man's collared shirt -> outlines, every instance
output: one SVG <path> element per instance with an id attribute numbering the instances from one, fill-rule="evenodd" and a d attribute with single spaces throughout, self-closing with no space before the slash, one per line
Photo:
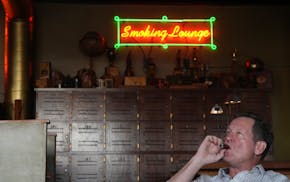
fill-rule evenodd
<path id="1" fill-rule="evenodd" d="M 228 168 L 223 168 L 219 169 L 218 173 L 216 176 L 202 175 L 193 181 L 195 182 L 290 182 L 290 180 L 284 175 L 277 172 L 275 172 L 271 170 L 265 171 L 265 169 L 261 166 L 263 165 L 257 165 L 250 171 L 242 171 L 237 174 L 232 178 L 228 175 Z"/>

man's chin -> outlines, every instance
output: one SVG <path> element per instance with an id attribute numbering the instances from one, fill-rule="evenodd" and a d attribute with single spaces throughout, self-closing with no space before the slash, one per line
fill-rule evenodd
<path id="1" fill-rule="evenodd" d="M 225 154 L 223 158 L 221 159 L 226 162 L 230 162 L 231 161 L 230 156 Z"/>

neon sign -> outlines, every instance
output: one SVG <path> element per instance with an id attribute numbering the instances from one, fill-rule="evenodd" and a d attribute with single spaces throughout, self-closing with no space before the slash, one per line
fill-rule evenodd
<path id="1" fill-rule="evenodd" d="M 214 44 L 213 31 L 213 24 L 216 20 L 214 16 L 208 19 L 168 19 L 167 16 L 163 16 L 162 19 L 122 19 L 118 16 L 115 16 L 114 19 L 117 23 L 117 42 L 115 45 L 116 49 L 122 46 L 162 46 L 165 50 L 170 46 L 205 46 L 210 47 L 213 51 L 218 47 Z"/>

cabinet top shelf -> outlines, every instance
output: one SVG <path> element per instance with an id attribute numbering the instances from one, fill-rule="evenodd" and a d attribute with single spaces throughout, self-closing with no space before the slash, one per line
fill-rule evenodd
<path id="1" fill-rule="evenodd" d="M 125 88 L 37 88 L 33 89 L 37 92 L 44 91 L 57 91 L 76 92 L 74 91 L 80 92 L 84 92 L 107 91 L 126 91 L 145 90 L 154 90 L 154 91 L 158 90 L 163 91 L 188 90 L 195 91 L 218 92 L 226 91 L 231 92 L 271 92 L 272 89 L 258 88 L 163 88 L 143 87 L 127 87 Z"/>

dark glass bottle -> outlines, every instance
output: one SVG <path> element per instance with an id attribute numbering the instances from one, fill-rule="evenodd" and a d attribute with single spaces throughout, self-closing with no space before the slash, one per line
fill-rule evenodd
<path id="1" fill-rule="evenodd" d="M 237 57 L 238 57 L 237 53 L 237 49 L 235 47 L 232 52 L 232 56 L 231 54 L 232 58 L 231 67 L 231 72 L 232 74 L 235 78 L 236 80 L 238 77 L 239 67 L 239 63 Z"/>
<path id="2" fill-rule="evenodd" d="M 232 54 L 231 72 L 236 81 L 237 81 L 242 78 L 245 77 L 245 70 L 241 63 L 240 64 L 240 60 L 238 60 L 238 52 L 236 48 L 234 48 Z"/>
<path id="3" fill-rule="evenodd" d="M 202 65 L 199 61 L 197 56 L 197 52 L 196 48 L 193 48 L 192 57 L 191 73 L 193 77 L 193 81 L 195 82 L 199 82 L 202 75 L 203 74 L 202 71 L 203 66 Z"/>
<path id="4" fill-rule="evenodd" d="M 132 57 L 131 53 L 132 55 L 131 51 L 129 51 L 127 56 L 126 63 L 126 68 L 124 72 L 124 77 L 135 76 L 135 74 L 133 70 L 132 63 Z"/>
<path id="5" fill-rule="evenodd" d="M 178 49 L 176 55 L 175 66 L 174 71 L 174 75 L 179 75 L 183 74 L 182 68 L 181 65 L 182 58 L 181 57 L 181 49 Z"/>

